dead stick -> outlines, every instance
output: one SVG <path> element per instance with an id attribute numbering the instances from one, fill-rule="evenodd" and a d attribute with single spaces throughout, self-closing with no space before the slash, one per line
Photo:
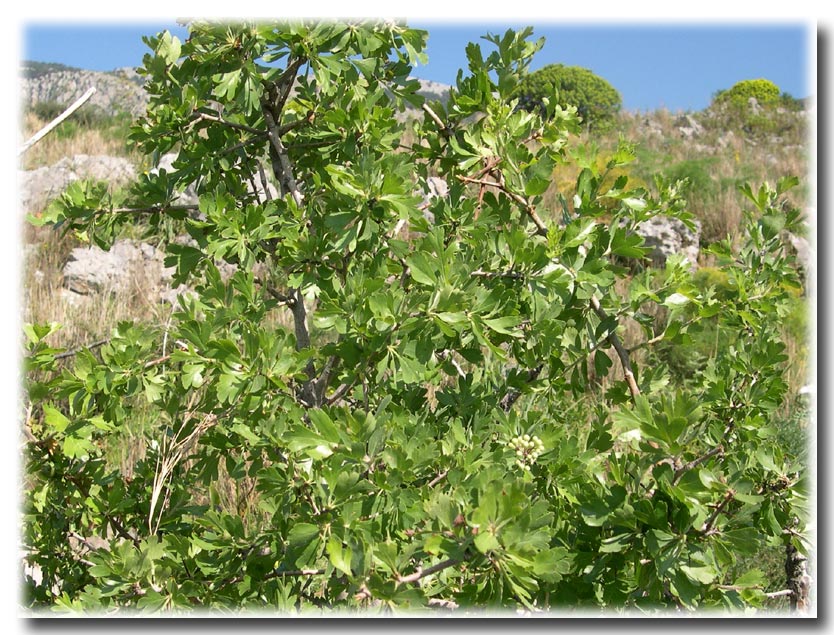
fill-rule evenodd
<path id="1" fill-rule="evenodd" d="M 68 117 L 76 110 L 82 106 L 96 91 L 96 87 L 90 87 L 82 96 L 72 104 L 60 115 L 54 119 L 26 142 L 24 144 L 18 152 L 19 157 L 44 137 Z"/>

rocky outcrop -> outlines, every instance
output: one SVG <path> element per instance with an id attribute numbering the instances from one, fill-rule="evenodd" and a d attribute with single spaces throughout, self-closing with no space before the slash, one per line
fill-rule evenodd
<path id="1" fill-rule="evenodd" d="M 690 139 L 701 136 L 704 132 L 704 128 L 691 114 L 683 114 L 674 122 L 681 136 L 687 139 Z"/>
<path id="2" fill-rule="evenodd" d="M 49 65 L 24 62 L 21 69 L 20 95 L 25 106 L 30 106 L 45 101 L 67 106 L 83 95 L 93 85 L 97 91 L 84 107 L 92 107 L 107 115 L 124 114 L 135 118 L 144 114 L 150 99 L 143 88 L 145 78 L 132 67 L 118 68 L 111 72 L 101 72 L 76 69 L 59 65 Z M 444 104 L 448 101 L 450 86 L 441 83 L 419 79 L 420 87 L 417 92 L 429 101 L 439 101 Z"/>
<path id="3" fill-rule="evenodd" d="M 656 216 L 640 225 L 636 232 L 644 238 L 645 246 L 653 249 L 650 255 L 654 266 L 663 267 L 671 254 L 681 254 L 685 256 L 694 269 L 698 264 L 700 233 L 700 223 L 695 221 L 696 231 L 692 232 L 681 220 L 661 215 Z"/>
<path id="4" fill-rule="evenodd" d="M 67 292 L 65 299 L 76 302 L 80 297 L 98 293 L 130 294 L 132 290 L 137 289 L 157 300 L 162 299 L 173 301 L 178 293 L 169 286 L 175 269 L 164 267 L 164 253 L 150 244 L 123 239 L 115 242 L 108 252 L 95 246 L 74 248 L 63 270 L 63 285 Z"/>
<path id="5" fill-rule="evenodd" d="M 448 101 L 450 92 L 450 86 L 442 83 L 419 79 L 420 89 L 416 92 L 428 101 L 439 101 L 445 106 Z"/>
<path id="6" fill-rule="evenodd" d="M 136 169 L 130 161 L 117 157 L 93 155 L 76 155 L 72 157 L 66 157 L 51 166 L 25 171 L 18 171 L 21 204 L 23 212 L 36 212 L 42 210 L 48 201 L 56 197 L 73 181 L 84 179 L 102 180 L 115 185 L 124 185 L 136 179 Z"/>
<path id="7" fill-rule="evenodd" d="M 113 116 L 123 114 L 132 117 L 137 117 L 145 113 L 149 97 L 135 78 L 120 68 L 119 72 L 110 73 L 82 70 L 60 70 L 33 77 L 25 77 L 21 79 L 19 90 L 24 104 L 29 106 L 43 102 L 50 102 L 68 106 L 83 95 L 91 87 L 96 87 L 96 92 L 84 107 L 92 107 L 107 115 Z"/>

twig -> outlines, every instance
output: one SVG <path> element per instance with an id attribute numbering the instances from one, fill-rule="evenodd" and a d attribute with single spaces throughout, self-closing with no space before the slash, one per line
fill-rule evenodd
<path id="1" fill-rule="evenodd" d="M 266 177 L 263 165 L 259 160 L 258 163 L 259 177 L 264 190 L 267 201 L 272 201 L 272 195 L 269 189 L 269 183 Z"/>
<path id="2" fill-rule="evenodd" d="M 355 385 L 358 379 L 358 373 L 350 383 L 341 384 L 339 387 L 338 386 L 332 395 L 324 400 L 327 405 L 331 405 L 338 401 L 343 396 Z"/>
<path id="3" fill-rule="evenodd" d="M 782 590 L 773 592 L 765 593 L 765 597 L 770 598 L 785 596 L 793 596 L 795 592 L 790 589 L 786 589 Z"/>
<path id="4" fill-rule="evenodd" d="M 62 113 L 24 143 L 18 152 L 18 156 L 22 155 L 30 148 L 38 142 L 86 102 L 96 91 L 96 87 L 90 87 L 81 97 L 74 102 Z"/>
<path id="5" fill-rule="evenodd" d="M 521 395 L 521 391 L 510 388 L 501 400 L 500 405 L 505 412 L 509 411 Z M 541 364 L 533 369 L 529 369 L 526 383 L 530 383 L 536 380 L 542 372 L 545 365 Z"/>
<path id="6" fill-rule="evenodd" d="M 533 222 L 536 227 L 536 232 L 539 236 L 546 237 L 548 232 L 546 225 L 538 215 L 534 207 L 523 197 L 507 188 L 500 170 L 495 170 L 490 173 L 497 178 L 497 182 L 485 181 L 462 176 L 457 176 L 461 181 L 496 187 L 518 203 Z M 608 333 L 608 341 L 614 348 L 622 364 L 626 381 L 633 399 L 640 394 L 631 366 L 628 352 L 614 331 Z M 592 308 L 602 321 L 607 319 L 608 315 L 601 306 L 597 298 L 593 295 L 590 300 Z"/>
<path id="7" fill-rule="evenodd" d="M 73 356 L 77 354 L 83 350 L 88 350 L 99 347 L 109 342 L 111 338 L 105 338 L 86 345 L 80 346 L 75 348 L 55 355 L 55 359 L 62 359 Z"/>
<path id="8" fill-rule="evenodd" d="M 140 548 L 140 540 L 129 533 L 124 527 L 115 517 L 111 516 L 105 516 L 113 528 L 117 533 L 121 537 L 132 542 L 136 548 Z"/>
<path id="9" fill-rule="evenodd" d="M 685 464 L 676 470 L 673 479 L 673 485 L 677 484 L 684 474 L 698 465 L 714 456 L 723 454 L 724 450 L 723 445 L 718 445 L 707 453 Z"/>
<path id="10" fill-rule="evenodd" d="M 608 340 L 617 353 L 623 367 L 624 376 L 633 399 L 640 395 L 640 391 L 633 372 L 631 366 L 628 352 L 625 348 L 615 332 L 611 331 L 608 335 Z M 590 301 L 592 308 L 602 322 L 609 317 L 606 311 L 602 307 L 595 295 L 592 295 Z"/>
<path id="11" fill-rule="evenodd" d="M 707 520 L 703 524 L 700 531 L 705 537 L 715 533 L 714 525 L 718 517 L 723 511 L 727 504 L 734 498 L 735 494 L 734 490 L 728 490 L 723 499 L 716 505 L 714 510 Z"/>
<path id="12" fill-rule="evenodd" d="M 764 593 L 765 598 L 772 598 L 795 595 L 791 589 L 784 589 L 779 591 Z M 721 590 L 740 591 L 752 587 L 739 586 L 740 585 L 716 585 L 716 588 Z M 751 588 L 759 588 L 757 587 L 753 587 Z"/>
<path id="13" fill-rule="evenodd" d="M 434 486 L 446 477 L 449 471 L 448 469 L 440 473 L 433 479 L 427 485 L 427 487 L 432 487 Z"/>
<path id="14" fill-rule="evenodd" d="M 132 213 L 139 214 L 145 213 L 149 214 L 154 213 L 162 213 L 172 211 L 191 211 L 198 210 L 199 206 L 195 204 L 181 204 L 183 205 L 154 206 L 139 208 L 117 208 L 110 211 L 110 213 L 117 214 L 128 214 Z"/>
<path id="15" fill-rule="evenodd" d="M 500 171 L 496 171 L 492 174 L 497 174 L 499 179 L 497 182 L 458 175 L 457 178 L 463 182 L 481 185 L 481 186 L 494 187 L 503 192 L 521 206 L 529 218 L 532 220 L 536 227 L 536 234 L 545 237 L 547 236 L 547 226 L 544 222 L 538 215 L 534 207 L 522 196 L 508 189 L 505 184 Z"/>
<path id="16" fill-rule="evenodd" d="M 260 131 L 260 134 L 248 138 L 220 152 L 217 156 L 224 156 L 232 153 L 255 142 L 262 142 L 268 140 L 268 136 L 266 131 Z"/>
<path id="17" fill-rule="evenodd" d="M 171 358 L 171 354 L 167 354 L 157 358 L 149 361 L 144 364 L 144 370 L 150 368 L 166 362 Z"/>
<path id="18" fill-rule="evenodd" d="M 396 579 L 397 584 L 414 583 L 428 576 L 463 562 L 463 560 L 458 558 L 451 558 L 434 565 L 424 570 L 419 568 L 413 573 L 403 577 L 398 576 Z"/>
<path id="19" fill-rule="evenodd" d="M 326 569 L 303 569 L 299 570 L 288 570 L 286 571 L 274 570 L 266 574 L 260 578 L 261 582 L 277 578 L 290 577 L 299 577 L 321 575 L 325 573 Z M 217 587 L 218 591 L 232 584 L 236 584 L 244 579 L 244 576 L 236 576 L 224 582 Z"/>
<path id="20" fill-rule="evenodd" d="M 496 272 L 484 271 L 479 269 L 470 273 L 471 276 L 491 279 L 494 278 L 506 278 L 518 280 L 524 279 L 525 277 L 524 273 L 513 271 L 500 271 Z"/>
<path id="21" fill-rule="evenodd" d="M 196 113 L 192 119 L 196 122 L 201 121 L 216 122 L 231 128 L 241 130 L 252 133 L 256 135 L 262 136 L 266 135 L 265 131 L 244 124 L 240 124 L 229 121 L 220 117 L 202 113 Z"/>
<path id="22" fill-rule="evenodd" d="M 423 103 L 421 107 L 424 112 L 437 124 L 443 134 L 447 136 L 451 134 L 451 132 L 449 128 L 431 108 L 427 103 Z"/>

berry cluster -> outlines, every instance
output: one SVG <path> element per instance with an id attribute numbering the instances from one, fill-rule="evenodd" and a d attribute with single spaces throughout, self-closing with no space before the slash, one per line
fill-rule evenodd
<path id="1" fill-rule="evenodd" d="M 531 436 L 527 434 L 517 436 L 508 442 L 508 446 L 516 451 L 517 458 L 516 463 L 522 470 L 530 471 L 530 467 L 544 450 L 544 445 L 540 438 L 536 436 Z"/>

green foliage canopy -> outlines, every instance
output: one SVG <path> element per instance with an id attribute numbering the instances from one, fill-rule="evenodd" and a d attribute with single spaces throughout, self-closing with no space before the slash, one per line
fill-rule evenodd
<path id="1" fill-rule="evenodd" d="M 755 98 L 760 105 L 765 105 L 777 102 L 780 98 L 780 88 L 770 80 L 762 79 L 741 80 L 728 89 L 717 93 L 714 99 L 714 103 L 730 103 L 738 107 L 747 107 L 750 98 Z"/>
<path id="2" fill-rule="evenodd" d="M 550 64 L 522 78 L 514 94 L 519 100 L 519 106 L 529 111 L 537 110 L 543 114 L 548 111 L 544 104 L 544 99 L 549 100 L 551 108 L 557 104 L 563 108 L 574 106 L 583 122 L 587 127 L 598 127 L 610 122 L 614 115 L 620 110 L 622 103 L 620 94 L 607 81 L 585 68 L 560 64 Z"/>

